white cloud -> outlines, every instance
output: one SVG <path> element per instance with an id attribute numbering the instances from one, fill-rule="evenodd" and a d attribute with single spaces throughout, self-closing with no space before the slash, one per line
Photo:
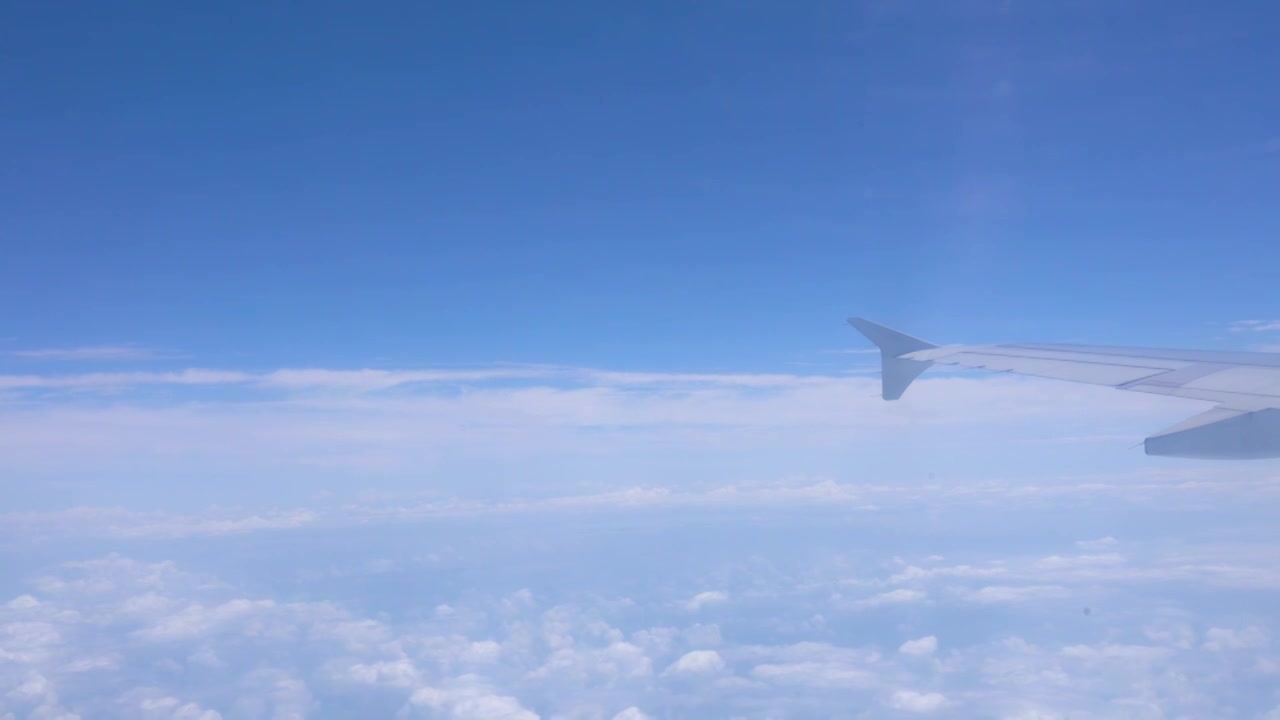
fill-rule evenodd
<path id="1" fill-rule="evenodd" d="M 775 684 L 825 688 L 866 688 L 874 686 L 877 680 L 875 673 L 862 668 L 850 667 L 832 663 L 810 662 L 794 662 L 790 663 L 773 663 L 757 665 L 751 671 L 752 676 L 759 680 Z"/>
<path id="2" fill-rule="evenodd" d="M 10 609 L 15 610 L 27 610 L 39 607 L 40 603 L 34 596 L 24 594 L 17 597 L 12 600 L 7 604 Z"/>
<path id="3" fill-rule="evenodd" d="M 0 390 L 45 389 L 84 389 L 156 385 L 190 386 L 195 385 L 221 385 L 245 383 L 252 379 L 252 375 L 243 372 L 193 368 L 172 372 L 95 373 L 76 375 L 0 375 Z"/>
<path id="4" fill-rule="evenodd" d="M 642 647 L 623 641 L 615 641 L 604 647 L 580 647 L 574 642 L 566 638 L 566 644 L 552 651 L 543 664 L 529 673 L 528 677 L 535 679 L 558 678 L 562 679 L 575 678 L 581 685 L 596 679 L 613 683 L 646 678 L 652 675 L 652 662 Z"/>
<path id="5" fill-rule="evenodd" d="M 143 689 L 130 693 L 127 697 L 137 712 L 137 716 L 142 720 L 222 720 L 222 714 L 215 710 L 202 708 L 198 703 L 184 701 L 178 698 L 164 695 L 161 691 L 154 689 Z"/>
<path id="6" fill-rule="evenodd" d="M 615 458 L 617 468 L 640 467 L 628 457 L 654 462 L 654 450 L 716 450 L 739 458 L 788 457 L 800 449 L 838 454 L 854 447 L 880 448 L 910 426 L 915 435 L 943 443 L 963 442 L 964 434 L 1000 430 L 1007 447 L 1083 432 L 1134 434 L 1135 427 L 1159 427 L 1189 408 L 1186 401 L 1136 393 L 1104 393 L 1021 378 L 932 376 L 921 379 L 909 399 L 889 404 L 876 398 L 877 378 L 834 375 L 641 373 L 591 369 L 513 366 L 452 369 L 282 369 L 260 372 L 192 368 L 172 372 L 0 375 L 0 390 L 22 402 L 0 407 L 0 454 L 11 472 L 72 475 L 189 474 L 193 468 L 215 467 L 249 485 L 280 474 L 281 469 L 343 473 L 363 477 L 408 477 L 445 461 L 556 455 L 589 447 L 592 455 Z M 956 427 L 958 435 L 919 432 L 919 427 Z"/>
<path id="7" fill-rule="evenodd" d="M 1264 628 L 1255 625 L 1237 629 L 1212 627 L 1205 632 L 1204 648 L 1212 651 L 1216 651 L 1263 648 L 1269 644 L 1268 634 Z"/>
<path id="8" fill-rule="evenodd" d="M 58 528 L 55 532 L 61 536 L 66 531 L 89 535 L 119 538 L 176 538 L 206 536 L 233 535 L 262 531 L 300 528 L 315 522 L 318 517 L 315 511 L 304 509 L 281 512 L 256 513 L 228 516 L 225 511 L 214 511 L 201 516 L 146 512 L 137 512 L 114 508 L 74 507 L 63 511 L 38 513 L 11 513 L 0 516 L 14 529 L 20 528 L 27 533 L 44 529 Z"/>
<path id="9" fill-rule="evenodd" d="M 516 698 L 498 694 L 487 688 L 482 680 L 475 676 L 464 676 L 455 682 L 454 686 L 445 688 L 429 687 L 420 688 L 411 695 L 408 703 L 411 707 L 446 713 L 451 720 L 539 720 L 540 716 L 524 707 Z"/>
<path id="10" fill-rule="evenodd" d="M 49 348 L 11 351 L 6 354 L 23 359 L 66 361 L 92 361 L 96 360 L 113 361 L 154 359 L 162 356 L 152 350 L 126 345 L 117 346 L 90 346 L 70 348 Z"/>
<path id="11" fill-rule="evenodd" d="M 1007 572 L 1006 568 L 998 567 L 976 567 L 965 565 L 924 568 L 908 564 L 905 568 L 891 576 L 887 582 L 896 585 L 931 581 L 937 578 L 981 578 L 997 576 Z"/>
<path id="12" fill-rule="evenodd" d="M 1109 535 L 1098 539 L 1076 541 L 1076 546 L 1082 550 L 1091 551 L 1095 551 L 1108 549 L 1118 544 L 1117 540 Z"/>
<path id="13" fill-rule="evenodd" d="M 1064 573 L 1101 567 L 1122 565 L 1126 562 L 1123 557 L 1117 554 L 1112 553 L 1108 554 L 1063 556 L 1050 556 L 1036 561 L 1034 565 L 1038 570 L 1046 571 L 1060 576 Z"/>
<path id="14" fill-rule="evenodd" d="M 105 656 L 87 657 L 79 658 L 64 666 L 61 670 L 68 673 L 80 673 L 107 670 L 117 670 L 121 666 L 122 658 L 118 653 Z"/>
<path id="15" fill-rule="evenodd" d="M 500 644 L 492 640 L 484 640 L 469 643 L 462 651 L 458 657 L 461 662 L 469 664 L 489 664 L 497 662 L 501 657 L 502 648 Z"/>
<path id="16" fill-rule="evenodd" d="M 653 720 L 653 717 L 643 712 L 638 708 L 634 706 L 624 709 L 613 716 L 612 720 Z"/>
<path id="17" fill-rule="evenodd" d="M 681 631 L 680 636 L 683 640 L 691 645 L 705 647 L 712 647 L 720 645 L 724 640 L 720 627 L 714 624 L 705 625 L 697 623 Z"/>
<path id="18" fill-rule="evenodd" d="M 188 640 L 204 636 L 232 625 L 238 626 L 240 632 L 257 633 L 267 631 L 268 627 L 259 620 L 263 615 L 273 615 L 278 607 L 272 600 L 235 599 L 212 607 L 207 607 L 199 603 L 192 603 L 179 611 L 160 620 L 150 627 L 138 631 L 134 634 L 141 639 L 154 642 L 166 642 Z"/>
<path id="19" fill-rule="evenodd" d="M 1108 716 L 1140 700 L 1180 717 L 1218 717 L 1227 700 L 1253 718 L 1271 706 L 1245 704 L 1249 686 L 1230 677 L 1262 677 L 1270 657 L 1255 638 L 1263 622 L 1241 626 L 1227 618 L 1189 617 L 1168 588 L 1108 583 L 1106 620 L 1027 605 L 1012 614 L 995 602 L 957 608 L 974 597 L 1004 596 L 1031 580 L 1069 568 L 1114 567 L 1106 562 L 1042 562 L 1058 549 L 1043 541 L 1012 556 L 948 543 L 948 556 L 970 559 L 967 569 L 929 575 L 914 571 L 910 552 L 889 563 L 880 551 L 814 549 L 807 555 L 753 548 L 751 559 L 709 562 L 696 548 L 664 567 L 662 581 L 648 594 L 623 569 L 649 544 L 628 541 L 597 558 L 572 553 L 595 584 L 586 590 L 553 575 L 542 582 L 523 568 L 551 566 L 523 540 L 551 538 L 546 524 L 503 523 L 512 562 L 483 565 L 471 555 L 458 556 L 454 568 L 485 567 L 487 576 L 464 586 L 413 581 L 412 611 L 394 612 L 386 596 L 357 593 L 352 607 L 369 607 L 367 616 L 335 602 L 292 602 L 180 569 L 176 563 L 144 563 L 116 555 L 58 566 L 32 576 L 36 588 L 0 605 L 0 698 L 26 714 L 38 707 L 80 710 L 104 701 L 102 686 L 129 687 L 129 678 L 145 677 L 149 693 L 132 698 L 128 716 L 143 717 L 141 699 L 156 713 L 275 718 L 330 717 L 352 706 L 376 706 L 403 717 L 620 718 L 638 720 L 696 689 L 700 712 L 717 716 L 748 716 L 764 702 L 779 716 L 830 715 L 852 704 L 905 713 L 944 711 L 987 717 Z M 885 634 L 851 639 L 840 624 L 862 621 L 831 595 L 850 577 L 869 578 L 862 583 L 942 608 L 978 619 L 961 633 L 948 633 L 948 611 L 928 618 L 929 628 L 950 638 L 943 658 L 934 634 L 885 645 Z M 289 594 L 317 595 L 320 588 L 356 586 L 373 577 L 380 588 L 423 571 L 360 532 L 342 532 L 344 552 L 319 558 L 288 557 L 336 571 L 317 586 L 265 564 Z M 1274 556 L 1262 548 L 1145 544 L 1126 540 L 1126 574 L 1185 562 L 1220 567 L 1228 558 L 1243 570 Z M 733 601 L 716 610 L 718 626 L 699 624 L 682 611 L 687 599 L 722 583 L 734 589 Z M 1094 589 L 1096 578 L 1065 574 L 1061 587 Z M 396 557 L 392 571 L 370 572 L 369 557 Z M 1184 640 L 1190 624 L 1210 628 L 1201 642 Z M 1000 568 L 1009 585 L 985 586 L 990 568 Z M 918 613 L 884 633 L 912 632 Z M 759 617 L 786 616 L 798 621 L 772 628 Z M 904 572 L 916 587 L 893 587 L 888 579 Z M 758 644 L 744 644 L 743 627 L 755 628 Z M 820 612 L 832 620 L 825 624 L 798 623 Z M 1038 636 L 1033 641 L 1002 637 L 1013 630 Z M 235 701 L 209 690 L 234 687 Z M 555 520 L 556 530 L 576 538 L 572 527 Z M 851 645 L 813 641 L 835 635 Z M 348 584 L 347 567 L 364 571 Z M 463 538 L 467 522 L 449 524 Z M 238 567 L 244 556 L 231 556 L 225 565 Z M 245 545 L 270 552 L 272 543 Z M 1137 588 L 1130 598 L 1117 588 Z"/>
<path id="20" fill-rule="evenodd" d="M 202 666 L 210 668 L 221 668 L 226 667 L 226 664 L 211 647 L 202 647 L 187 657 L 186 663 L 196 666 Z"/>
<path id="21" fill-rule="evenodd" d="M 268 717 L 272 720 L 302 720 L 314 716 L 313 712 L 322 707 L 315 704 L 309 687 L 306 682 L 286 671 L 269 667 L 262 667 L 247 674 L 242 683 L 242 702 L 240 707 L 248 711 L 248 704 L 243 702 L 245 696 L 253 698 L 251 702 L 255 711 L 260 710 L 259 716 Z"/>
<path id="22" fill-rule="evenodd" d="M 930 635 L 919 639 L 906 641 L 899 648 L 900 653 L 913 656 L 926 656 L 934 654 L 937 648 L 937 640 L 935 636 Z"/>
<path id="23" fill-rule="evenodd" d="M 25 542 L 83 537 L 130 538 L 177 538 L 432 521 L 444 518 L 470 518 L 625 511 L 643 512 L 681 508 L 748 508 L 766 510 L 788 507 L 841 507 L 844 511 L 875 512 L 888 508 L 982 508 L 996 501 L 1008 507 L 1030 507 L 1068 497 L 1113 502 L 1149 502 L 1153 494 L 1173 505 L 1219 497 L 1225 500 L 1280 492 L 1280 486 L 1269 478 L 1255 478 L 1235 472 L 1200 470 L 1191 475 L 1199 480 L 1177 481 L 1178 476 L 1155 478 L 1082 478 L 1072 482 L 952 484 L 926 487 L 838 482 L 825 478 L 792 478 L 777 482 L 685 488 L 634 486 L 581 494 L 484 500 L 443 497 L 426 501 L 411 495 L 397 502 L 340 502 L 287 510 L 236 511 L 218 508 L 187 514 L 131 511 L 119 508 L 81 507 L 52 512 L 15 512 L 0 514 L 0 541 L 6 536 Z M 1052 555 L 1020 567 L 997 563 L 929 567 L 907 564 L 886 579 L 850 578 L 845 584 L 864 587 L 907 586 L 916 590 L 942 579 L 1004 578 L 1048 587 L 1067 579 L 1134 583 L 1181 579 L 1220 585 L 1280 588 L 1280 572 L 1257 559 L 1228 554 L 1205 563 L 1195 558 L 1172 558 L 1162 565 L 1135 569 L 1117 552 L 1082 555 Z M 719 600 L 719 591 L 709 591 L 704 600 L 688 600 L 689 609 Z"/>
<path id="24" fill-rule="evenodd" d="M 1161 660 L 1167 657 L 1170 652 L 1169 648 L 1140 645 L 1128 645 L 1107 643 L 1098 646 L 1084 645 L 1073 645 L 1063 648 L 1061 652 L 1064 657 L 1090 662 L 1107 662 L 1111 661 L 1126 662 L 1151 662 Z"/>
<path id="25" fill-rule="evenodd" d="M 1193 646 L 1196 636 L 1194 630 L 1184 622 L 1177 622 L 1173 623 L 1164 622 L 1143 627 L 1143 635 L 1150 641 L 1179 648 L 1185 650 L 1189 649 Z"/>
<path id="26" fill-rule="evenodd" d="M 949 704 L 946 697 L 937 692 L 921 693 L 909 690 L 900 690 L 894 692 L 887 701 L 888 706 L 895 709 L 916 713 L 928 713 L 944 708 Z"/>
<path id="27" fill-rule="evenodd" d="M 493 368 L 446 370 L 388 370 L 368 369 L 352 370 L 310 369 L 283 369 L 270 372 L 256 377 L 256 381 L 264 386 L 294 389 L 321 389 L 365 392 L 383 390 L 403 385 L 418 384 L 480 382 L 495 380 L 543 378 L 557 374 L 552 368 L 529 367 L 510 367 L 506 368 Z"/>
<path id="28" fill-rule="evenodd" d="M 685 604 L 686 609 L 692 612 L 696 612 L 707 606 L 721 604 L 727 602 L 729 598 L 726 593 L 719 591 L 704 591 L 696 595 Z"/>
<path id="29" fill-rule="evenodd" d="M 62 632 L 54 622 L 31 620 L 19 621 L 0 624 L 0 659 L 27 664 L 38 664 L 55 655 L 64 646 Z"/>
<path id="30" fill-rule="evenodd" d="M 1023 603 L 1037 600 L 1062 597 L 1066 595 L 1066 588 L 1056 585 L 1028 585 L 1026 586 L 988 586 L 975 590 L 963 590 L 959 593 L 962 598 L 968 602 L 983 604 L 1010 604 Z"/>
<path id="31" fill-rule="evenodd" d="M 827 480 L 816 480 L 807 485 L 783 484 L 746 487 L 722 487 L 699 491 L 678 491 L 665 488 L 633 487 L 587 495 L 571 495 L 538 499 L 488 502 L 451 499 L 405 505 L 347 504 L 330 508 L 306 508 L 235 515 L 216 508 L 203 515 L 137 512 L 114 508 L 79 507 L 55 512 L 23 512 L 0 514 L 0 536 L 9 532 L 29 540 L 46 538 L 63 539 L 70 535 L 116 538 L 174 538 L 237 535 L 257 532 L 302 529 L 315 526 L 327 527 L 420 521 L 448 517 L 474 517 L 597 511 L 621 509 L 639 510 L 684 507 L 765 507 L 818 505 L 842 502 L 851 510 L 874 510 L 858 501 L 865 493 Z M 729 596 L 719 591 L 705 591 L 685 604 L 692 611 L 726 601 Z"/>
<path id="32" fill-rule="evenodd" d="M 911 589 L 896 589 L 854 601 L 851 606 L 855 608 L 874 608 L 889 605 L 895 605 L 922 602 L 927 598 L 927 594 L 923 591 Z"/>
<path id="33" fill-rule="evenodd" d="M 1269 332 L 1280 331 L 1280 321 L 1246 320 L 1231 322 L 1230 329 L 1234 332 Z"/>
<path id="34" fill-rule="evenodd" d="M 711 674 L 718 673 L 724 670 L 726 665 L 719 653 L 713 650 L 697 650 L 684 654 L 665 671 L 669 674 Z"/>
<path id="35" fill-rule="evenodd" d="M 367 663 L 356 663 L 346 668 L 335 672 L 335 677 L 346 682 L 379 687 L 389 687 L 411 689 L 420 686 L 423 679 L 414 663 L 408 658 Z"/>

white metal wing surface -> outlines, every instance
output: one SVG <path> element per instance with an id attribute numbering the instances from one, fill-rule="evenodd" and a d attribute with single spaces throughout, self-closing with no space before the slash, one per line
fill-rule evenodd
<path id="1" fill-rule="evenodd" d="M 1219 459 L 1251 459 L 1280 457 L 1280 353 L 1230 352 L 1030 343 L 937 346 L 861 318 L 850 318 L 849 323 L 879 346 L 881 353 L 883 398 L 896 400 L 919 374 L 934 364 L 1012 373 L 1107 386 L 1125 390 L 1174 396 L 1217 403 L 1217 407 L 1145 439 L 1144 445 L 1147 455 Z"/>

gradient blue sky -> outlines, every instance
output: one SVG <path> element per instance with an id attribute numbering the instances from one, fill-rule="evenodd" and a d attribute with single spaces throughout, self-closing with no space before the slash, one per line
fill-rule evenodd
<path id="1" fill-rule="evenodd" d="M 1275 462 L 1217 463 L 1145 457 L 1136 442 L 1204 408 L 1205 403 L 1004 375 L 928 372 L 900 402 L 881 402 L 874 352 L 842 320 L 859 313 L 938 342 L 1032 340 L 1226 348 L 1280 348 L 1275 187 L 1280 187 L 1278 10 L 1265 3 L 1073 2 L 705 2 L 276 3 L 0 4 L 0 241 L 0 720 L 288 720 L 360 717 L 509 720 L 998 718 L 1002 720 L 1216 717 L 1280 720 L 1280 475 Z"/>
<path id="2" fill-rule="evenodd" d="M 1266 89 L 1280 70 L 1269 29 L 1279 18 L 1267 3 L 657 2 L 629 8 L 597 2 L 365 3 L 223 3 L 199 9 L 156 1 L 67 10 L 47 3 L 8 3 L 3 32 L 6 160 L 0 171 L 0 211 L 7 251 L 0 272 L 5 342 L 15 348 L 132 343 L 190 353 L 204 361 L 272 365 L 527 361 L 669 369 L 770 369 L 807 351 L 852 344 L 843 316 L 864 313 L 941 340 L 1072 339 L 1202 345 L 1215 343 L 1213 324 L 1278 313 L 1274 282 L 1279 105 Z"/>

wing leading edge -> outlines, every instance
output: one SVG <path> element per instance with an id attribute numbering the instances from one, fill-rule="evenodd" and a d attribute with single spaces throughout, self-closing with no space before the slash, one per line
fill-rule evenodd
<path id="1" fill-rule="evenodd" d="M 882 396 L 887 400 L 899 399 L 914 379 L 934 364 L 1035 376 L 1213 402 L 1218 406 L 1145 439 L 1144 446 L 1147 455 L 1217 459 L 1255 459 L 1280 457 L 1280 353 L 1220 352 L 1055 344 L 935 345 L 861 318 L 849 318 L 849 323 L 880 348 L 882 364 Z"/>

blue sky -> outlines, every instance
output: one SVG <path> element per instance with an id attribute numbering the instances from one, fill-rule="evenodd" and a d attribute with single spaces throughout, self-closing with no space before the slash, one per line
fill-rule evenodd
<path id="1" fill-rule="evenodd" d="M 1264 88 L 1280 68 L 1264 31 L 1275 11 L 1262 5 L 919 3 L 652 3 L 626 10 L 595 3 L 448 5 L 323 5 L 303 14 L 283 3 L 240 3 L 202 11 L 144 2 L 73 15 L 35 3 L 7 10 L 4 132 L 11 148 L 0 183 L 9 253 L 0 283 L 11 312 L 4 334 L 13 347 L 135 343 L 247 364 L 557 362 L 653 369 L 766 369 L 809 351 L 850 344 L 841 318 L 856 311 L 949 339 L 1089 338 L 1200 345 L 1214 342 L 1214 325 L 1276 311 L 1267 275 L 1273 257 L 1276 107 Z"/>
<path id="2" fill-rule="evenodd" d="M 226 720 L 375 717 L 469 720 L 653 720 L 657 718 L 1280 718 L 1275 462 L 1217 463 L 1145 457 L 1135 442 L 1204 408 L 1204 403 L 999 375 L 928 372 L 900 402 L 881 402 L 875 352 L 843 320 L 859 313 L 936 342 L 1041 341 L 1280 349 L 1275 277 L 1280 106 L 1267 90 L 1280 68 L 1272 32 L 1278 12 L 1262 3 L 867 2 L 439 3 L 224 3 L 198 8 L 147 2 L 76 9 L 13 2 L 0 9 L 0 136 L 8 140 L 0 176 L 0 528 L 0 719 Z"/>

